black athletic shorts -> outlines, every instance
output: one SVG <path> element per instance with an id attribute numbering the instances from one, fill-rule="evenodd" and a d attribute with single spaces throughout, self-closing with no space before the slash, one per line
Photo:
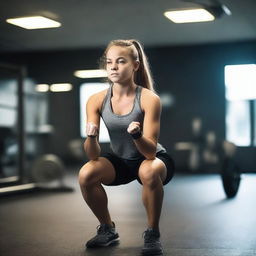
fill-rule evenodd
<path id="1" fill-rule="evenodd" d="M 114 167 L 116 174 L 115 180 L 111 183 L 106 185 L 110 186 L 114 186 L 119 185 L 126 184 L 136 179 L 138 180 L 138 182 L 142 184 L 140 179 L 138 175 L 139 168 L 141 164 L 141 163 L 147 158 L 143 157 L 137 160 L 129 160 L 121 158 L 113 153 L 106 153 L 101 156 L 106 158 L 111 162 Z M 175 166 L 173 159 L 165 152 L 160 152 L 156 154 L 156 157 L 163 161 L 166 166 L 167 170 L 167 174 L 166 179 L 163 183 L 163 185 L 167 184 L 172 178 L 174 174 Z"/>

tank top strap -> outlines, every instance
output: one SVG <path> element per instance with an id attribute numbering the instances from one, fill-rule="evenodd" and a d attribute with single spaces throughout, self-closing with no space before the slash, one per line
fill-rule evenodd
<path id="1" fill-rule="evenodd" d="M 102 105 L 100 113 L 102 116 L 102 113 L 108 103 L 107 103 L 110 99 L 111 98 L 112 88 L 111 89 L 112 85 L 110 85 L 108 89 L 104 99 Z"/>
<path id="2" fill-rule="evenodd" d="M 136 101 L 138 105 L 139 108 L 141 108 L 141 96 L 142 86 L 140 86 L 138 85 L 136 89 Z"/>
<path id="3" fill-rule="evenodd" d="M 113 84 L 110 84 L 107 94 L 107 98 L 110 99 L 111 99 L 111 98 L 113 94 L 112 89 L 113 91 Z"/>

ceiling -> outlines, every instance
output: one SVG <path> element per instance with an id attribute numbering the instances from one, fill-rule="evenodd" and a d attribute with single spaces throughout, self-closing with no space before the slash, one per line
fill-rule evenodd
<path id="1" fill-rule="evenodd" d="M 0 0 L 0 52 L 7 52 L 44 50 L 67 49 L 100 47 L 105 46 L 111 39 L 126 38 L 134 38 L 138 39 L 147 47 L 200 44 L 226 42 L 232 42 L 254 40 L 256 39 L 256 0 L 219 0 L 231 10 L 232 16 L 224 16 L 212 22 L 185 24 L 174 24 L 163 16 L 163 12 L 168 9 L 175 8 L 197 7 L 197 4 L 185 2 L 181 0 L 70 0 Z M 33 30 L 27 30 L 9 24 L 4 21 L 8 18 L 27 16 L 32 15 L 42 15 L 46 17 L 52 18 L 62 23 L 61 28 Z M 207 4 L 214 0 L 197 0 Z"/>

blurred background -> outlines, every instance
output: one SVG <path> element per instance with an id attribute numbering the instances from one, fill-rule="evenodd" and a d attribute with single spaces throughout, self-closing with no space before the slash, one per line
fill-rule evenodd
<path id="1" fill-rule="evenodd" d="M 100 75 L 79 76 L 76 71 L 95 70 L 99 69 L 99 60 L 108 42 L 114 39 L 138 39 L 143 44 L 151 66 L 156 90 L 162 100 L 161 133 L 159 141 L 175 159 L 177 173 L 190 175 L 203 174 L 222 174 L 226 159 L 232 159 L 233 169 L 238 168 L 240 173 L 254 173 L 256 169 L 256 102 L 256 21 L 255 16 L 256 4 L 254 0 L 233 1 L 229 0 L 203 0 L 199 1 L 159 0 L 122 1 L 118 0 L 90 0 L 56 1 L 30 0 L 24 1 L 10 0 L 0 2 L 0 168 L 0 185 L 4 194 L 22 184 L 21 189 L 33 189 L 39 184 L 59 180 L 61 189 L 70 189 L 62 180 L 64 175 L 77 174 L 79 169 L 87 160 L 83 150 L 86 100 L 92 94 L 107 87 L 104 77 Z M 198 8 L 198 6 L 210 10 L 215 19 L 207 22 L 173 23 L 163 14 L 171 9 Z M 36 29 L 26 29 L 12 24 L 11 19 L 26 16 L 42 16 L 58 22 L 54 28 Z M 109 139 L 106 130 L 102 124 L 100 141 L 104 152 L 109 149 Z"/>
<path id="2" fill-rule="evenodd" d="M 1 19 L 0 24 L 1 96 L 0 100 L 1 168 L 1 177 L 7 177 L 13 175 L 15 171 L 8 167 L 18 159 L 19 149 L 19 135 L 23 136 L 22 142 L 23 173 L 28 170 L 32 160 L 43 154 L 55 154 L 67 165 L 80 165 L 86 161 L 83 149 L 85 118 L 84 110 L 87 96 L 106 86 L 103 78 L 79 78 L 73 73 L 78 70 L 91 70 L 98 69 L 99 60 L 108 42 L 113 39 L 122 38 L 136 38 L 143 43 L 152 69 L 156 90 L 162 99 L 163 109 L 160 141 L 175 158 L 178 171 L 218 172 L 224 141 L 228 140 L 238 146 L 237 155 L 245 171 L 253 171 L 256 165 L 255 148 L 256 143 L 255 130 L 255 76 L 256 35 L 255 26 L 255 1 L 222 1 L 231 11 L 232 15 L 225 14 L 211 22 L 189 23 L 178 24 L 170 21 L 163 14 L 166 10 L 201 6 L 195 1 L 130 1 L 126 2 L 112 1 L 28 1 L 25 3 L 11 0 L 0 2 Z M 25 29 L 6 22 L 7 19 L 35 15 L 51 18 L 61 23 L 60 27 L 44 29 Z M 68 88 L 61 88 L 57 91 L 50 90 L 50 85 L 58 83 L 67 83 Z M 101 139 L 103 148 L 108 148 L 108 136 L 104 135 Z M 18 79 L 22 80 L 22 97 L 19 101 Z M 215 1 L 206 1 L 200 1 L 206 5 L 216 5 Z M 18 112 L 21 103 L 22 113 Z"/>

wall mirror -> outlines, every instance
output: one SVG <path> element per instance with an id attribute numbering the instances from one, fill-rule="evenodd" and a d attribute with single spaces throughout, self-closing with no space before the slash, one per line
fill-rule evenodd
<path id="1" fill-rule="evenodd" d="M 0 63 L 0 186 L 5 186 L 11 183 L 17 183 L 21 181 L 22 174 L 23 168 L 23 133 L 23 115 L 22 111 L 23 107 L 22 98 L 22 93 L 23 69 L 18 67 L 13 66 Z"/>

